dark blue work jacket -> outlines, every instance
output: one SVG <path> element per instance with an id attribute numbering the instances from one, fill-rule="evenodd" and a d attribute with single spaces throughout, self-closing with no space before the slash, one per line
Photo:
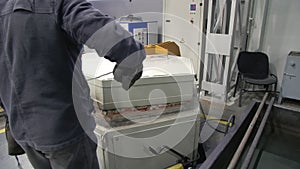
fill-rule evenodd
<path id="1" fill-rule="evenodd" d="M 90 119 L 90 114 L 93 110 L 92 102 L 89 95 L 89 88 L 81 70 L 81 58 L 80 54 L 84 43 L 99 29 L 108 23 L 113 21 L 113 18 L 103 15 L 90 4 L 84 0 L 0 0 L 0 97 L 8 115 L 13 135 L 18 142 L 23 145 L 28 145 L 42 151 L 52 151 L 57 150 L 77 141 L 85 135 L 77 116 L 79 114 L 86 120 L 89 125 L 89 129 L 93 130 L 94 126 L 94 120 Z M 119 57 L 106 57 L 112 61 L 118 62 Z M 105 43 L 105 39 L 98 39 L 102 42 Z"/>

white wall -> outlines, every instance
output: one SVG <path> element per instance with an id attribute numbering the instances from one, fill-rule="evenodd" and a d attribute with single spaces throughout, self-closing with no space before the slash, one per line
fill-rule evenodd
<path id="1" fill-rule="evenodd" d="M 286 59 L 289 52 L 293 50 L 300 51 L 300 0 L 270 0 L 268 12 L 268 17 L 266 22 L 266 26 L 264 39 L 263 46 L 263 51 L 267 53 L 270 57 L 271 69 L 275 73 L 276 73 L 279 79 L 279 86 L 281 85 Z"/>

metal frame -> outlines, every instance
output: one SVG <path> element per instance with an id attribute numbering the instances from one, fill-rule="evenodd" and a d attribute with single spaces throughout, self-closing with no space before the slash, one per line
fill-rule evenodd
<path id="1" fill-rule="evenodd" d="M 202 94 L 202 98 L 211 100 L 213 97 L 215 101 L 228 103 L 228 100 L 230 91 L 236 83 L 238 76 L 236 64 L 239 52 L 247 49 L 247 42 L 250 32 L 250 27 L 252 19 L 249 17 L 254 6 L 253 4 L 255 0 L 209 0 L 207 35 L 206 43 L 203 75 L 202 88 L 205 92 Z M 212 16 L 213 12 L 219 14 L 216 24 L 212 32 L 211 24 L 214 19 Z M 220 5 L 219 9 L 213 9 L 213 1 Z M 217 28 L 221 23 L 222 29 L 221 33 L 217 33 Z M 231 1 L 231 8 L 226 4 Z M 229 27 L 228 31 L 225 29 Z"/>
<path id="2" fill-rule="evenodd" d="M 210 0 L 209 2 L 207 32 L 207 40 L 206 44 L 203 75 L 202 88 L 205 92 L 202 97 L 206 97 L 209 92 L 212 96 L 217 95 L 221 98 L 217 99 L 223 102 L 227 102 L 228 87 L 230 76 L 230 60 L 233 53 L 234 41 L 234 34 L 237 15 L 237 0 L 217 0 L 214 2 L 219 2 L 219 7 L 220 11 L 213 10 L 213 0 Z M 218 13 L 218 18 L 215 23 L 217 24 L 212 31 L 211 29 L 211 24 L 214 19 L 212 15 L 213 12 Z M 222 27 L 222 33 L 217 33 L 217 27 L 221 25 Z M 216 73 L 212 68 L 214 63 L 213 62 L 217 63 Z M 231 2 L 231 6 L 229 11 L 227 4 L 227 2 Z M 226 32 L 226 28 L 229 24 L 229 26 L 228 33 Z M 216 75 L 215 79 L 211 78 Z M 227 19 L 229 13 L 230 11 L 230 15 Z M 227 21 L 229 18 L 229 23 Z"/>

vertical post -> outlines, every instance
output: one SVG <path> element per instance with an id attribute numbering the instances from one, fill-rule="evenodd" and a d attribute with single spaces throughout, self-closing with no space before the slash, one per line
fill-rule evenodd
<path id="1" fill-rule="evenodd" d="M 234 48 L 234 37 L 236 25 L 237 9 L 237 2 L 240 0 L 218 0 L 216 1 L 220 9 L 213 9 L 213 0 L 208 0 L 209 5 L 208 8 L 208 13 L 207 38 L 204 66 L 204 77 L 202 83 L 202 90 L 209 92 L 213 95 L 209 97 L 217 97 L 217 100 L 223 102 L 227 102 L 228 96 L 229 82 L 230 82 L 232 62 L 230 61 L 234 58 L 232 56 Z M 212 16 L 214 12 L 219 14 L 216 20 L 216 25 L 212 25 L 216 18 Z M 217 75 L 212 79 L 206 77 L 212 75 Z M 220 24 L 222 24 L 222 29 L 218 32 Z M 213 63 L 212 66 L 208 67 L 210 63 Z M 214 72 L 209 72 L 212 70 Z M 213 88 L 209 86 L 213 86 Z"/>
<path id="2" fill-rule="evenodd" d="M 264 12 L 263 17 L 261 30 L 260 37 L 259 46 L 258 51 L 262 51 L 264 39 L 265 38 L 264 34 L 265 30 L 267 17 L 269 4 L 269 0 L 265 0 L 264 8 Z"/>
<path id="3" fill-rule="evenodd" d="M 241 50 L 244 51 L 246 50 L 246 46 L 247 42 L 248 34 L 249 21 L 250 11 L 253 6 L 253 5 L 250 4 L 255 0 L 245 0 L 244 11 L 241 22 L 242 22 L 241 35 L 242 35 L 241 38 Z"/>

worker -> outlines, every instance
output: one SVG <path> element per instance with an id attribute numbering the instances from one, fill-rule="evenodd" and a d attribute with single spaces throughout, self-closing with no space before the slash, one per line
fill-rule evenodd
<path id="1" fill-rule="evenodd" d="M 0 0 L 0 96 L 8 116 L 12 135 L 25 151 L 33 167 L 37 169 L 95 169 L 99 168 L 96 152 L 97 145 L 93 133 L 95 126 L 95 120 L 91 117 L 94 110 L 90 96 L 88 86 L 81 69 L 81 54 L 84 44 L 97 51 L 99 55 L 117 64 L 113 72 L 115 80 L 122 82 L 122 87 L 127 90 L 141 77 L 145 52 L 142 45 L 134 40 L 132 35 L 121 27 L 112 17 L 104 15 L 85 0 Z"/>

